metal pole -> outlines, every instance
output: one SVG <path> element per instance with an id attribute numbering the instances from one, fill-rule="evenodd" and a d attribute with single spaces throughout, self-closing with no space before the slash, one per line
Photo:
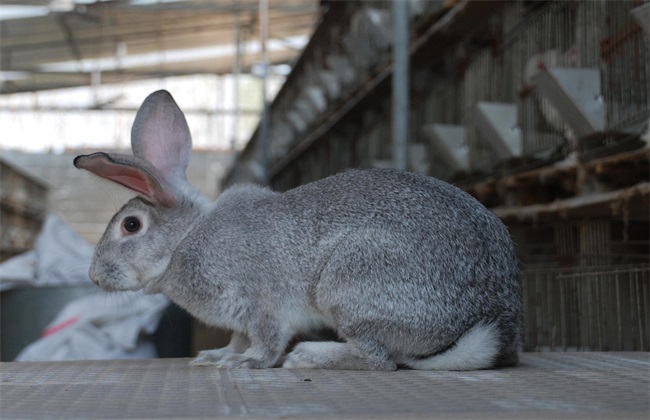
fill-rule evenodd
<path id="1" fill-rule="evenodd" d="M 392 125 L 393 147 L 393 157 L 395 169 L 408 170 L 408 148 L 409 126 L 409 21 L 408 0 L 393 0 L 393 62 L 392 85 Z"/>
<path id="2" fill-rule="evenodd" d="M 264 185 L 270 185 L 270 179 L 269 175 L 270 163 L 269 127 L 269 107 L 267 99 L 267 87 L 268 65 L 267 47 L 268 31 L 268 0 L 259 0 L 259 16 L 260 36 L 261 50 L 262 82 L 262 97 L 263 105 L 260 128 L 260 139 L 262 154 L 263 180 L 261 180 Z"/>
<path id="3" fill-rule="evenodd" d="M 241 23 L 239 13 L 237 13 L 235 17 L 236 21 L 236 31 L 235 35 L 236 49 L 236 54 L 233 66 L 233 101 L 234 113 L 232 121 L 232 135 L 230 145 L 231 150 L 235 150 L 237 145 L 240 115 L 239 86 L 241 70 Z"/>

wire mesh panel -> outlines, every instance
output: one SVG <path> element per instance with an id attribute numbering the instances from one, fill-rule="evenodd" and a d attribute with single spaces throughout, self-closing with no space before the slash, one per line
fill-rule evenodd
<path id="1" fill-rule="evenodd" d="M 550 223 L 531 227 L 512 228 L 513 236 L 517 243 L 523 267 L 522 274 L 524 290 L 523 297 L 526 325 L 524 337 L 525 349 L 529 351 L 556 350 L 623 350 L 648 351 L 650 344 L 650 256 L 649 225 L 647 221 L 603 220 Z"/>
<path id="2" fill-rule="evenodd" d="M 421 139 L 423 144 L 429 144 L 427 159 L 431 162 L 429 174 L 438 178 L 448 180 L 459 175 L 449 164 L 444 155 L 440 154 L 432 144 L 435 140 L 431 138 L 430 132 L 432 124 L 442 124 L 459 127 L 464 114 L 461 100 L 463 89 L 463 83 L 459 80 L 450 81 L 445 79 L 440 75 L 420 100 L 412 115 L 412 139 Z M 453 144 L 457 148 L 467 147 L 467 138 L 460 138 Z"/>
<path id="3" fill-rule="evenodd" d="M 649 97 L 650 59 L 648 37 L 634 20 L 631 13 L 631 9 L 647 2 L 636 0 L 629 1 L 608 1 L 592 5 L 587 4 L 583 7 L 586 20 L 594 20 L 598 18 L 599 25 L 584 25 L 585 30 L 584 39 L 593 37 L 600 40 L 601 69 L 603 73 L 603 90 L 608 112 L 607 124 L 610 129 L 625 132 L 639 133 L 643 125 L 647 124 L 650 110 Z"/>
<path id="4" fill-rule="evenodd" d="M 444 84 L 461 84 L 461 93 L 455 101 L 461 101 L 460 106 L 441 97 L 437 101 L 450 109 L 461 108 L 464 116 L 453 123 L 466 125 L 472 168 L 475 173 L 489 173 L 505 165 L 510 169 L 518 169 L 564 158 L 577 149 L 586 158 L 642 146 L 638 137 L 646 130 L 650 113 L 649 97 L 650 57 L 648 38 L 631 14 L 632 9 L 646 2 L 639 0 L 618 1 L 512 2 L 489 18 L 490 44 L 477 50 L 470 45 L 457 46 L 457 67 L 463 67 L 461 81 L 455 81 L 456 73 L 448 72 Z M 520 130 L 522 152 L 511 156 L 500 154 L 482 126 L 477 122 L 474 110 L 480 102 L 511 104 L 518 114 L 511 130 Z M 420 107 L 430 113 L 430 122 L 442 122 L 447 119 L 448 110 L 434 106 L 428 98 Z M 559 97 L 540 81 L 542 75 L 551 81 L 552 86 L 560 90 Z M 575 84 L 580 83 L 586 86 L 587 81 L 593 84 L 593 92 Z"/>
<path id="5" fill-rule="evenodd" d="M 577 6 L 575 2 L 560 2 L 541 8 L 529 10 L 522 10 L 523 16 L 518 16 L 511 12 L 510 16 L 504 17 L 504 54 L 511 66 L 520 69 L 517 100 L 518 110 L 518 121 L 522 129 L 524 154 L 526 156 L 544 160 L 560 157 L 559 150 L 575 137 L 570 128 L 556 108 L 533 87 L 532 82 L 534 76 L 547 67 L 575 67 L 577 63 L 576 55 L 577 47 L 575 28 Z"/>
<path id="6" fill-rule="evenodd" d="M 496 151 L 494 146 L 479 128 L 476 122 L 476 106 L 480 102 L 503 104 L 514 104 L 516 92 L 516 70 L 512 67 L 501 57 L 495 56 L 494 51 L 490 49 L 485 49 L 473 59 L 466 72 L 463 81 L 463 106 L 466 112 L 464 121 L 467 128 L 467 140 L 470 151 L 470 164 L 474 172 L 486 173 L 491 171 L 494 167 L 504 159 Z M 507 124 L 506 129 L 515 129 L 514 124 L 498 123 L 502 125 Z"/>
<path id="7" fill-rule="evenodd" d="M 574 271 L 552 270 L 524 270 L 524 292 L 523 296 L 526 324 L 524 336 L 524 350 L 529 351 L 585 351 L 649 351 L 650 289 L 650 268 L 646 267 L 591 268 Z"/>

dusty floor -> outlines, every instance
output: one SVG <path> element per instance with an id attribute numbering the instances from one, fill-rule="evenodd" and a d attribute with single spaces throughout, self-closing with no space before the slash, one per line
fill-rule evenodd
<path id="1" fill-rule="evenodd" d="M 432 372 L 418 371 L 372 372 L 272 369 L 262 370 L 224 370 L 188 366 L 188 359 L 157 359 L 153 360 L 23 363 L 0 363 L 0 418 L 189 418 L 193 417 L 378 418 L 649 418 L 650 358 L 649 353 L 530 353 L 523 355 L 520 367 L 499 370 L 466 372 Z"/>

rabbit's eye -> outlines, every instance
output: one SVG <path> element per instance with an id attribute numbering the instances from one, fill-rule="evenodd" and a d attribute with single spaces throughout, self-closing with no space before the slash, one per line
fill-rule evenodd
<path id="1" fill-rule="evenodd" d="M 141 228 L 141 223 L 139 219 L 135 217 L 127 217 L 123 222 L 123 227 L 126 231 L 130 233 L 134 233 L 138 232 Z"/>

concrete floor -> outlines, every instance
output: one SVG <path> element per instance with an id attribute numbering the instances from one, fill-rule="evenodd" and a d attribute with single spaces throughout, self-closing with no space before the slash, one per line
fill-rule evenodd
<path id="1" fill-rule="evenodd" d="M 262 370 L 225 370 L 188 366 L 188 359 L 156 359 L 152 360 L 17 363 L 0 363 L 0 419 L 25 418 L 180 418 L 205 417 L 360 418 L 649 418 L 650 356 L 645 353 L 529 353 L 522 355 L 522 363 L 518 367 L 491 371 L 451 372 L 412 371 L 376 372 L 270 369 Z"/>

